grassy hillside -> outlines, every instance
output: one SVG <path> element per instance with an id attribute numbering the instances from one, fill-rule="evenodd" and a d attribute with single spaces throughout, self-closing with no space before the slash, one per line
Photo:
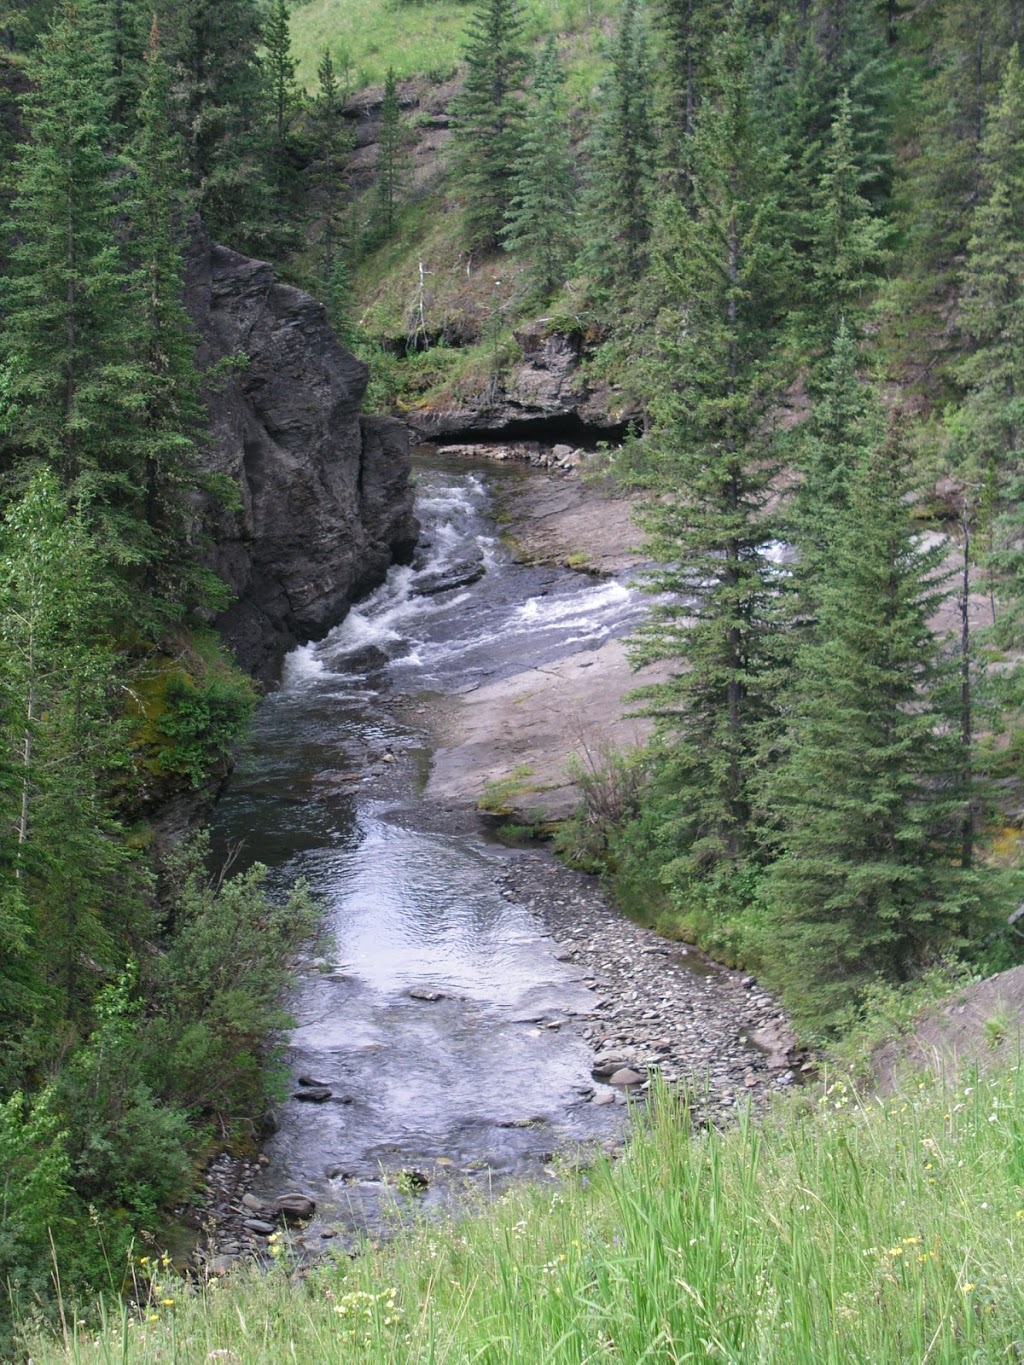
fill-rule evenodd
<path id="1" fill-rule="evenodd" d="M 295 1289 L 283 1245 L 277 1271 L 195 1290 L 155 1273 L 150 1301 L 131 1311 L 119 1307 L 99 1334 L 68 1321 L 66 1341 L 32 1341 L 35 1362 L 263 1362 L 540 1362 L 713 1360 L 808 1365 L 852 1362 L 952 1362 L 1022 1358 L 1024 1312 L 1024 1094 L 1016 1065 L 1001 1077 L 948 1084 L 925 1079 L 887 1100 L 863 1102 L 840 1080 L 779 1106 L 765 1123 L 691 1137 L 685 1113 L 662 1093 L 649 1126 L 618 1164 L 565 1172 L 547 1189 L 515 1190 L 472 1221 L 444 1226 L 424 1223 L 395 1242 L 313 1273 Z M 415 1198 L 396 1193 L 396 1202 L 408 1208 Z M 135 1268 L 144 1283 L 149 1264 Z"/>
<path id="2" fill-rule="evenodd" d="M 473 6 L 448 0 L 334 0 L 306 0 L 295 5 L 292 17 L 292 40 L 300 84 L 312 89 L 316 82 L 316 67 L 325 48 L 329 48 L 339 72 L 347 68 L 349 88 L 358 89 L 382 81 L 390 65 L 400 79 L 422 75 L 441 82 L 455 71 L 463 44 L 462 36 Z M 615 0 L 524 0 L 527 38 L 532 42 L 549 32 L 580 33 L 620 8 Z"/>

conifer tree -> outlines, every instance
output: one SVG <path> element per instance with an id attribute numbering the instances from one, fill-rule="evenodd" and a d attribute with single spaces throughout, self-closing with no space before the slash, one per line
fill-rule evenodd
<path id="1" fill-rule="evenodd" d="M 767 510 L 774 472 L 772 414 L 786 379 L 778 354 L 789 256 L 777 230 L 775 198 L 780 170 L 764 153 L 752 97 L 746 4 L 736 4 L 714 57 L 717 88 L 703 103 L 694 139 L 694 211 L 671 204 L 659 226 L 657 260 L 667 297 L 658 322 L 660 356 L 647 381 L 653 452 L 647 477 L 652 495 L 641 513 L 649 551 L 661 566 L 650 576 L 651 589 L 665 595 L 632 648 L 637 663 L 673 659 L 679 668 L 670 681 L 642 690 L 667 755 L 657 812 L 678 878 L 698 890 L 703 878 L 731 883 L 755 848 L 749 780 L 772 703 L 770 677 L 774 570 L 767 551 L 774 534 Z"/>
<path id="2" fill-rule="evenodd" d="M 345 126 L 343 112 L 345 93 L 338 78 L 330 51 L 325 48 L 318 66 L 318 84 L 311 111 L 314 145 L 313 180 L 322 202 L 320 215 L 321 273 L 326 288 L 332 276 L 336 251 L 343 237 L 344 183 L 346 157 L 352 146 L 352 139 Z"/>
<path id="3" fill-rule="evenodd" d="M 24 454 L 44 457 L 59 473 L 63 484 L 83 500 L 109 507 L 133 490 L 123 437 L 124 393 L 120 370 L 126 321 L 119 251 L 114 233 L 117 165 L 103 146 L 110 128 L 109 71 L 97 39 L 95 0 L 62 4 L 31 68 L 36 88 L 25 100 L 33 135 L 21 158 L 16 206 L 21 238 L 13 252 L 13 276 L 8 282 L 3 338 L 6 355 L 19 357 L 11 382 L 17 409 L 12 441 Z"/>
<path id="4" fill-rule="evenodd" d="M 880 439 L 881 413 L 868 385 L 858 376 L 859 357 L 855 341 L 842 318 L 819 390 L 799 445 L 798 466 L 802 478 L 793 498 L 791 535 L 798 549 L 800 564 L 798 583 L 805 601 L 803 612 L 814 612 L 817 604 L 816 583 L 831 554 L 831 546 L 839 525 L 848 511 L 850 478 L 866 450 Z"/>
<path id="5" fill-rule="evenodd" d="M 989 548 L 983 555 L 993 588 L 1002 579 L 1012 600 L 1020 597 L 1021 556 L 1016 548 L 1022 480 L 1022 436 L 1024 432 L 1024 230 L 1024 74 L 1016 45 L 1010 54 L 1001 91 L 993 105 L 982 142 L 982 199 L 974 214 L 962 286 L 961 319 L 970 347 L 957 369 L 958 378 L 969 387 L 963 406 L 950 420 L 954 457 L 965 489 L 972 489 L 973 518 Z M 1005 625 L 1013 629 L 1014 611 Z"/>
<path id="6" fill-rule="evenodd" d="M 195 359 L 198 343 L 183 303 L 184 285 L 183 245 L 188 199 L 182 142 L 172 129 L 170 115 L 170 73 L 162 51 L 159 28 L 154 18 L 146 55 L 146 82 L 137 116 L 139 131 L 132 158 L 135 170 L 134 195 L 129 211 L 134 230 L 129 246 L 138 263 L 126 285 L 132 302 L 125 337 L 130 366 L 127 402 L 134 420 L 137 457 L 141 470 L 142 496 L 138 513 L 148 529 L 150 547 L 144 583 L 165 611 L 193 607 L 203 598 L 202 577 L 194 561 L 188 498 L 200 481 L 195 446 L 207 422 Z"/>
<path id="7" fill-rule="evenodd" d="M 526 57 L 523 45 L 523 19 L 519 0 L 482 0 L 467 28 L 464 55 L 467 70 L 464 88 L 454 107 L 452 168 L 459 191 L 465 201 L 465 223 L 468 242 L 474 248 L 488 252 L 499 245 L 512 185 L 519 159 L 523 108 L 521 95 L 526 73 Z"/>
<path id="8" fill-rule="evenodd" d="M 829 357 L 841 324 L 858 335 L 861 331 L 866 292 L 878 278 L 887 256 L 885 245 L 887 225 L 876 217 L 861 191 L 865 175 L 854 158 L 851 102 L 843 91 L 823 159 L 822 172 L 813 205 L 809 235 L 811 279 L 809 290 L 809 312 L 802 338 L 810 353 L 808 359 L 821 361 Z"/>
<path id="9" fill-rule="evenodd" d="M 581 210 L 582 236 L 585 244 L 581 262 L 597 294 L 610 303 L 632 294 L 644 271 L 651 231 L 651 208 L 649 197 L 653 179 L 655 141 L 652 124 L 653 86 L 647 27 L 636 0 L 626 0 L 610 56 L 610 71 L 600 90 L 598 119 L 588 146 L 589 162 Z"/>
<path id="10" fill-rule="evenodd" d="M 271 110 L 269 90 L 259 57 L 263 36 L 263 12 L 258 0 L 164 0 L 160 13 L 166 51 L 173 70 L 178 129 L 185 139 L 193 182 L 198 191 L 198 207 L 212 234 L 244 250 L 265 248 L 274 213 L 269 191 L 275 181 L 267 176 L 266 133 Z"/>
<path id="11" fill-rule="evenodd" d="M 134 121 L 145 80 L 144 56 L 148 33 L 154 17 L 154 5 L 143 0 L 106 0 L 102 17 L 111 70 L 111 118 L 122 139 L 128 139 L 135 131 Z"/>
<path id="12" fill-rule="evenodd" d="M 760 779 L 760 803 L 782 822 L 781 851 L 764 876 L 764 892 L 768 914 L 765 948 L 789 1006 L 809 1022 L 828 1026 L 875 976 L 902 980 L 931 953 L 954 947 L 979 901 L 979 884 L 956 866 L 962 809 L 959 742 L 940 706 L 940 648 L 927 623 L 945 593 L 936 579 L 944 552 L 917 549 L 906 503 L 908 458 L 901 421 L 897 418 L 887 440 L 864 450 L 851 473 L 847 512 L 837 519 L 827 554 L 816 563 L 817 629 L 798 652 L 787 704 L 788 724 L 782 743 L 782 760 Z"/>
<path id="13" fill-rule="evenodd" d="M 272 128 L 271 162 L 274 172 L 277 215 L 283 213 L 289 189 L 289 152 L 288 139 L 291 120 L 298 98 L 295 74 L 298 64 L 292 55 L 290 19 L 290 8 L 287 0 L 273 0 L 266 21 L 263 34 L 265 74 L 270 93 Z"/>
<path id="14" fill-rule="evenodd" d="M 407 134 L 401 112 L 394 69 L 389 67 L 386 77 L 379 125 L 377 175 L 375 191 L 376 206 L 373 235 L 382 239 L 388 239 L 394 232 L 397 212 L 405 190 L 409 166 L 409 161 L 405 144 Z"/>
<path id="15" fill-rule="evenodd" d="M 523 258 L 532 286 L 545 297 L 563 283 L 576 247 L 574 167 L 568 138 L 566 114 L 560 92 L 564 79 L 559 63 L 555 37 L 550 37 L 539 59 L 524 128 L 519 172 L 516 176 L 504 234 L 505 245 L 510 254 Z"/>
<path id="16" fill-rule="evenodd" d="M 1013 7 L 1000 0 L 944 0 L 931 23 L 930 75 L 923 104 L 918 156 L 908 170 L 913 206 L 907 268 L 918 273 L 918 294 L 912 301 L 916 311 L 944 293 L 956 277 L 972 228 L 972 214 L 981 197 L 981 149 L 987 110 L 998 93 L 1006 54 L 1015 39 Z"/>
<path id="17" fill-rule="evenodd" d="M 676 126 L 688 138 L 694 131 L 713 38 L 721 26 L 726 6 L 719 0 L 659 0 L 654 9 L 657 26 L 665 34 L 669 55 L 666 76 L 669 93 L 669 105 Z"/>

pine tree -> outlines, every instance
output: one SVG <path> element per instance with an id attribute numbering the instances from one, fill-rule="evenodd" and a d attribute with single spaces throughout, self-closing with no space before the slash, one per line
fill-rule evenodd
<path id="1" fill-rule="evenodd" d="M 761 807 L 782 822 L 780 854 L 766 872 L 763 885 L 768 916 L 763 947 L 790 1008 L 806 1021 L 828 1027 L 876 976 L 902 980 L 931 953 L 954 947 L 979 901 L 979 884 L 956 865 L 962 813 L 958 739 L 938 701 L 942 682 L 939 644 L 927 623 L 945 593 L 936 579 L 944 552 L 918 550 L 906 505 L 908 456 L 901 421 L 897 418 L 887 440 L 864 451 L 852 472 L 846 514 L 837 520 L 827 555 L 816 564 L 817 628 L 798 653 L 788 698 L 788 725 L 782 744 L 782 760 L 760 780 Z"/>
<path id="2" fill-rule="evenodd" d="M 610 54 L 610 71 L 599 92 L 599 114 L 593 135 L 588 144 L 589 161 L 581 210 L 581 224 L 584 243 L 582 266 L 591 279 L 593 291 L 614 310 L 633 292 L 645 269 L 651 228 L 650 193 L 653 181 L 655 139 L 652 126 L 653 85 L 646 23 L 635 0 L 627 0 Z"/>
<path id="3" fill-rule="evenodd" d="M 776 575 L 767 550 L 775 534 L 767 511 L 774 477 L 773 414 L 786 380 L 779 353 L 789 256 L 777 230 L 775 195 L 780 170 L 763 151 L 752 94 L 745 4 L 734 5 L 727 31 L 715 48 L 715 92 L 704 101 L 694 140 L 694 211 L 670 204 L 659 226 L 656 257 L 667 299 L 658 321 L 660 356 L 647 381 L 653 447 L 647 479 L 652 495 L 640 519 L 658 568 L 650 577 L 651 590 L 664 595 L 632 647 L 636 663 L 670 659 L 678 666 L 672 680 L 642 690 L 666 754 L 660 800 L 661 842 L 671 847 L 675 875 L 698 894 L 702 880 L 731 882 L 755 850 L 749 782 L 763 727 L 771 711 L 772 598 Z"/>
<path id="4" fill-rule="evenodd" d="M 394 231 L 398 209 L 405 190 L 409 167 L 409 160 L 405 144 L 407 135 L 398 97 L 397 80 L 393 68 L 389 67 L 386 78 L 379 127 L 375 198 L 376 202 L 372 235 L 381 240 L 389 238 Z"/>
<path id="5" fill-rule="evenodd" d="M 1024 387 L 1020 381 L 1024 362 L 1024 79 L 1017 47 L 1012 48 L 1001 91 L 993 105 L 982 141 L 981 183 L 983 197 L 974 214 L 962 284 L 961 320 L 970 348 L 957 367 L 957 377 L 968 386 L 964 404 L 950 421 L 954 458 L 965 490 L 973 490 L 968 500 L 975 526 L 989 546 L 983 556 L 993 589 L 1002 581 L 1011 600 L 1021 596 L 1019 584 L 1024 564 L 1017 548 L 1024 451 Z M 1004 624 L 1012 630 L 1016 609 Z"/>
<path id="6" fill-rule="evenodd" d="M 338 78 L 330 51 L 325 49 L 318 67 L 318 87 L 312 103 L 311 118 L 314 146 L 313 181 L 321 200 L 319 239 L 321 243 L 321 275 L 326 289 L 334 269 L 336 251 L 343 237 L 343 220 L 346 158 L 352 146 L 352 138 L 345 126 L 343 114 L 344 92 Z"/>
<path id="7" fill-rule="evenodd" d="M 21 158 L 16 206 L 21 239 L 13 251 L 13 275 L 8 282 L 3 344 L 6 355 L 18 357 L 11 384 L 17 411 L 11 443 L 24 454 L 45 458 L 78 498 L 110 511 L 135 490 L 124 440 L 124 391 L 120 366 L 126 322 L 120 256 L 114 232 L 118 166 L 104 148 L 110 126 L 109 71 L 97 42 L 95 0 L 62 4 L 32 68 L 35 90 L 25 99 L 34 137 Z"/>
<path id="8" fill-rule="evenodd" d="M 524 261 L 530 283 L 539 294 L 547 296 L 563 283 L 576 247 L 574 169 L 561 90 L 565 77 L 559 65 L 556 41 L 550 37 L 538 62 L 524 129 L 519 172 L 516 177 L 504 235 L 506 250 Z"/>
<path id="9" fill-rule="evenodd" d="M 196 446 L 207 422 L 195 357 L 199 345 L 183 303 L 184 285 L 183 243 L 188 202 L 182 143 L 172 130 L 170 118 L 170 73 L 162 52 L 159 29 L 154 18 L 146 58 L 146 82 L 137 116 L 140 132 L 132 154 L 135 171 L 134 194 L 128 212 L 134 230 L 129 247 L 139 264 L 126 284 L 132 303 L 125 339 L 131 359 L 127 381 L 129 409 L 134 419 L 134 442 L 141 471 L 142 497 L 139 513 L 147 525 L 151 546 L 144 584 L 165 611 L 193 607 L 203 599 L 206 580 L 196 566 L 190 532 L 193 515 L 188 500 L 200 481 Z"/>
<path id="10" fill-rule="evenodd" d="M 862 332 L 866 297 L 871 286 L 877 282 L 888 255 L 884 244 L 888 235 L 888 224 L 876 217 L 862 191 L 864 174 L 854 158 L 851 103 L 845 92 L 841 96 L 823 159 L 822 173 L 813 205 L 809 233 L 810 257 L 809 309 L 801 340 L 810 360 L 828 360 L 841 325 L 858 336 Z"/>
<path id="11" fill-rule="evenodd" d="M 270 92 L 272 134 L 270 159 L 274 174 L 276 206 L 279 217 L 284 213 L 291 186 L 289 136 L 290 124 L 298 99 L 296 80 L 297 63 L 292 55 L 289 0 L 273 0 L 263 31 L 265 76 Z"/>
<path id="12" fill-rule="evenodd" d="M 452 170 L 458 190 L 465 202 L 465 227 L 469 244 L 477 250 L 490 251 L 499 245 L 506 211 L 519 158 L 523 109 L 521 93 L 526 73 L 526 58 L 523 46 L 523 19 L 519 0 L 483 0 L 467 27 L 464 54 L 467 69 L 464 88 L 454 107 Z"/>
<path id="13" fill-rule="evenodd" d="M 263 12 L 258 0 L 163 0 L 158 12 L 168 59 L 173 71 L 177 129 L 185 139 L 193 182 L 198 192 L 198 207 L 211 233 L 241 249 L 263 250 L 272 236 L 275 217 L 270 191 L 275 182 L 266 156 L 267 130 L 272 117 L 269 91 L 259 56 L 263 38 Z"/>

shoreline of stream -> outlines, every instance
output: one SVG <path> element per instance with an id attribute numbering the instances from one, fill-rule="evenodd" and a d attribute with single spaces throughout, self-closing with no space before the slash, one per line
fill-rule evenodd
<path id="1" fill-rule="evenodd" d="M 747 1102 L 759 1107 L 798 1078 L 799 1063 L 780 1008 L 752 977 L 719 967 L 697 949 L 665 939 L 625 917 L 612 904 L 597 879 L 567 868 L 547 848 L 503 849 L 493 875 L 500 896 L 527 909 L 552 955 L 588 993 L 593 1008 L 538 1016 L 533 1026 L 540 1030 L 574 1030 L 591 1052 L 593 1085 L 579 1100 L 623 1115 L 626 1093 L 642 1095 L 655 1075 L 693 1086 L 698 1116 L 716 1122 Z M 399 717 L 411 739 L 405 750 L 372 755 L 357 776 L 361 797 L 393 804 L 399 822 L 412 827 L 488 838 L 472 794 L 440 791 L 432 784 L 440 756 L 458 750 L 473 692 L 460 698 L 397 692 L 381 699 L 381 709 Z M 270 1258 L 272 1234 L 284 1221 L 268 1198 L 251 1193 L 264 1176 L 267 1159 L 262 1153 L 249 1160 L 220 1154 L 207 1170 L 206 1195 L 181 1213 L 199 1234 L 191 1265 L 204 1275 L 224 1275 L 237 1260 Z M 620 507 L 586 489 L 575 474 L 535 475 L 501 494 L 505 521 L 518 543 L 515 504 L 521 488 L 523 506 L 542 509 L 546 544 L 558 546 L 558 506 L 571 514 L 571 534 L 579 544 L 581 526 L 587 524 L 596 538 L 608 532 L 608 516 L 621 532 L 628 522 Z M 603 667 L 601 650 L 589 650 L 577 672 L 590 710 L 603 689 L 606 706 L 618 707 L 624 683 L 622 672 Z M 315 1222 L 291 1230 L 292 1249 L 305 1260 L 346 1244 L 334 1230 Z M 509 717 L 525 717 L 515 674 L 506 685 Z M 519 744 L 513 724 L 498 722 L 510 753 Z M 607 556 L 617 558 L 624 547 L 606 543 Z M 568 813 L 572 787 L 562 792 L 563 813 Z M 562 729 L 561 744 L 569 748 L 573 737 Z M 541 742 L 557 748 L 555 730 Z M 431 775 L 423 790 L 426 752 Z M 315 950 L 302 970 L 314 971 Z M 616 1149 L 620 1140 L 613 1136 L 604 1144 Z M 560 757 L 547 753 L 548 767 Z"/>

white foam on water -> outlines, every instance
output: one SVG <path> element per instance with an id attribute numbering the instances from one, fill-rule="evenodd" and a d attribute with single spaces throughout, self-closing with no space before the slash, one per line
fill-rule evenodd
<path id="1" fill-rule="evenodd" d="M 324 662 L 318 657 L 316 645 L 306 644 L 295 649 L 285 657 L 282 670 L 282 688 L 290 690 L 296 690 L 324 676 L 327 672 Z"/>
<path id="2" fill-rule="evenodd" d="M 625 604 L 630 602 L 634 595 L 629 588 L 619 582 L 609 582 L 598 587 L 566 597 L 562 596 L 540 597 L 529 599 L 519 607 L 513 617 L 512 626 L 526 626 L 532 629 L 568 629 L 585 627 L 610 609 L 616 612 Z"/>

